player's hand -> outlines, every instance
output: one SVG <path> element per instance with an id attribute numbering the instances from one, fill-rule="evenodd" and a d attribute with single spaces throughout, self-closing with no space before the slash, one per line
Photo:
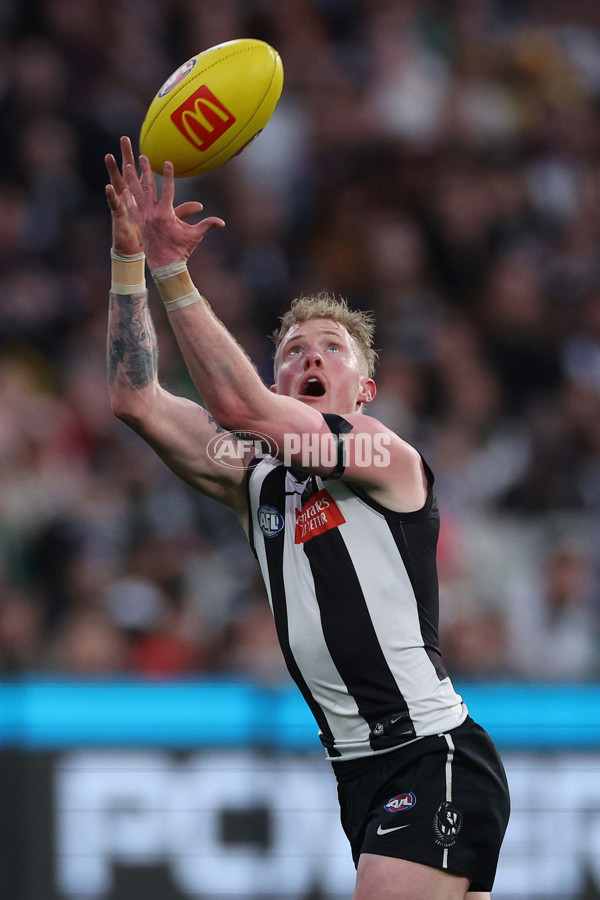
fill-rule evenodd
<path id="1" fill-rule="evenodd" d="M 216 217 L 207 217 L 194 224 L 186 223 L 184 219 L 203 211 L 203 205 L 195 201 L 189 201 L 174 207 L 174 170 L 171 162 L 164 163 L 162 191 L 159 199 L 156 181 L 147 157 L 143 155 L 139 157 L 141 174 L 138 178 L 134 163 L 128 163 L 124 170 L 126 186 L 124 198 L 129 214 L 139 227 L 148 264 L 151 270 L 179 260 L 187 260 L 206 234 L 214 228 L 224 227 L 224 221 Z"/>
<path id="2" fill-rule="evenodd" d="M 134 255 L 142 251 L 142 239 L 139 225 L 131 215 L 124 200 L 126 185 L 124 174 L 128 166 L 135 166 L 135 160 L 130 139 L 122 136 L 120 143 L 122 156 L 122 170 L 112 154 L 105 155 L 105 162 L 111 182 L 106 187 L 105 192 L 112 216 L 112 247 L 115 252 L 124 256 Z"/>

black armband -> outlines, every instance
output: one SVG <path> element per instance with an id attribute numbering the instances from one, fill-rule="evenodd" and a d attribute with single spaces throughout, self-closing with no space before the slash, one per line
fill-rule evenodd
<path id="1" fill-rule="evenodd" d="M 350 432 L 353 428 L 352 424 L 337 414 L 322 414 L 331 432 L 335 435 L 337 452 L 335 470 L 328 476 L 328 479 L 338 479 L 342 477 L 344 473 L 346 465 L 346 451 L 344 435 Z"/>

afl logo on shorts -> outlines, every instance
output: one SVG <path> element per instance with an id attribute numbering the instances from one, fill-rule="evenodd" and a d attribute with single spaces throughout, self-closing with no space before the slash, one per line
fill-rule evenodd
<path id="1" fill-rule="evenodd" d="M 462 814 L 457 810 L 451 806 L 449 802 L 443 802 L 439 807 L 435 815 L 433 825 L 435 836 L 435 842 L 442 847 L 449 847 L 455 844 L 462 825 Z"/>
<path id="2" fill-rule="evenodd" d="M 416 802 L 416 796 L 411 792 L 399 794 L 388 801 L 384 806 L 385 810 L 392 813 L 409 810 L 415 806 Z"/>
<path id="3" fill-rule="evenodd" d="M 257 516 L 259 526 L 264 536 L 271 539 L 281 532 L 284 526 L 284 521 L 282 516 L 276 508 L 267 505 L 263 505 L 258 509 Z"/>

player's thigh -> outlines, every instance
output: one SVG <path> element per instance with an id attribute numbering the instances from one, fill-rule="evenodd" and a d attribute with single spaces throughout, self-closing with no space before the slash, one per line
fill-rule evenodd
<path id="1" fill-rule="evenodd" d="M 490 894 L 487 892 L 467 892 L 465 900 L 490 900 Z"/>
<path id="2" fill-rule="evenodd" d="M 357 869 L 356 887 L 352 900 L 430 900 L 464 900 L 469 884 L 468 879 L 422 864 L 395 858 L 363 853 L 360 857 Z"/>

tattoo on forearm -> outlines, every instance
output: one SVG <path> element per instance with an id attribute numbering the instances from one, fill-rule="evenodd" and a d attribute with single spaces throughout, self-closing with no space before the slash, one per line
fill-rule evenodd
<path id="1" fill-rule="evenodd" d="M 239 439 L 239 434 L 235 432 L 226 432 L 226 429 L 222 427 L 210 412 L 209 410 L 203 407 L 203 411 L 204 411 L 210 424 L 215 426 L 215 430 L 217 434 L 223 434 L 227 433 L 232 440 L 237 443 Z"/>
<path id="2" fill-rule="evenodd" d="M 207 414 L 208 420 L 210 424 L 214 424 L 216 427 L 216 432 L 219 433 L 223 433 L 225 429 L 223 429 L 217 421 L 207 409 Z"/>
<path id="3" fill-rule="evenodd" d="M 107 349 L 107 363 L 109 384 L 113 385 L 117 378 L 125 378 L 134 390 L 140 390 L 146 387 L 156 378 L 158 365 L 158 347 L 155 329 L 148 308 L 146 294 L 116 295 L 111 292 Z"/>

